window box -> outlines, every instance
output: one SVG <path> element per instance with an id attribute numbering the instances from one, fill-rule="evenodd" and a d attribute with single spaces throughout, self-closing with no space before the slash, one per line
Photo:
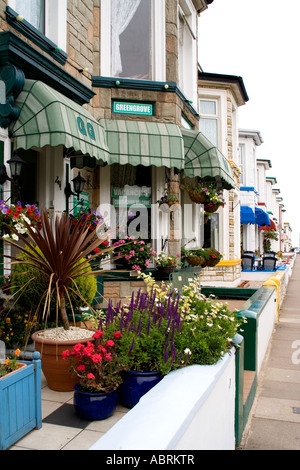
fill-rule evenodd
<path id="1" fill-rule="evenodd" d="M 41 367 L 40 354 L 37 352 L 33 352 L 33 361 L 20 361 L 25 366 L 0 379 L 0 450 L 4 450 L 8 448 L 33 429 L 35 428 L 39 429 L 42 425 L 41 414 Z"/>

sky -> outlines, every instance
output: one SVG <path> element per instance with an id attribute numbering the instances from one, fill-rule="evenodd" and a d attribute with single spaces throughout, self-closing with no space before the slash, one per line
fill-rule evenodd
<path id="1" fill-rule="evenodd" d="M 242 77 L 249 99 L 247 103 L 239 108 L 239 128 L 259 131 L 264 144 L 257 147 L 257 158 L 263 158 L 271 161 L 272 168 L 267 172 L 267 176 L 275 177 L 278 183 L 272 187 L 279 189 L 286 211 L 282 220 L 291 224 L 293 246 L 299 246 L 300 222 L 300 206 L 298 202 L 300 190 L 300 143 L 297 138 L 300 132 L 300 0 L 216 0 L 200 15 L 199 26 L 199 61 L 204 72 L 234 75 Z"/>

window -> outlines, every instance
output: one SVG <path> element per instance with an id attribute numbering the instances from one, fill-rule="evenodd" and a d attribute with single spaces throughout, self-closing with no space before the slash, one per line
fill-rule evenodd
<path id="1" fill-rule="evenodd" d="M 15 10 L 37 29 L 44 34 L 45 32 L 45 0 L 15 0 Z"/>
<path id="2" fill-rule="evenodd" d="M 34 28 L 50 40 L 62 50 L 66 50 L 67 11 L 67 0 L 7 0 L 7 5 L 18 14 L 22 15 L 27 22 Z M 21 30 L 23 34 L 28 35 L 28 30 Z M 20 27 L 23 25 L 20 21 Z M 29 38 L 33 40 L 30 36 Z"/>
<path id="3" fill-rule="evenodd" d="M 180 88 L 187 99 L 191 101 L 196 108 L 197 96 L 197 17 L 195 7 L 191 0 L 179 0 L 178 17 L 178 83 Z"/>
<path id="4" fill-rule="evenodd" d="M 213 213 L 213 214 L 209 216 L 207 221 L 204 226 L 204 241 L 203 248 L 214 248 L 218 250 L 220 249 L 219 246 L 219 214 L 217 213 Z"/>
<path id="5" fill-rule="evenodd" d="M 151 57 L 152 53 L 151 46 L 151 0 L 126 0 L 122 2 L 122 7 L 121 9 L 119 0 L 111 0 L 111 54 L 112 58 L 111 69 L 111 75 L 117 77 L 123 77 L 139 79 L 151 79 Z"/>
<path id="6" fill-rule="evenodd" d="M 200 113 L 199 130 L 216 146 L 218 146 L 218 104 L 216 100 L 200 99 Z"/>
<path id="7" fill-rule="evenodd" d="M 241 172 L 240 179 L 240 183 L 241 185 L 245 185 L 246 183 L 245 173 L 246 169 L 245 162 L 245 145 L 240 145 L 239 148 L 239 165 Z"/>
<path id="8" fill-rule="evenodd" d="M 122 77 L 134 79 L 155 80 L 165 80 L 165 0 L 122 0 L 121 4 L 118 0 L 101 0 L 101 68 L 100 72 L 102 76 Z M 110 55 L 106 51 L 111 51 Z"/>

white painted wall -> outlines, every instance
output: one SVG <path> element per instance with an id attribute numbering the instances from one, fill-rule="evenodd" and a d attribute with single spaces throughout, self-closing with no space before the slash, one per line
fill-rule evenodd
<path id="1" fill-rule="evenodd" d="M 234 348 L 215 365 L 208 366 L 194 365 L 170 373 L 157 385 L 144 396 L 137 405 L 133 408 L 90 448 L 90 450 L 228 450 L 234 450 L 235 446 L 234 418 L 235 414 L 235 357 Z"/>

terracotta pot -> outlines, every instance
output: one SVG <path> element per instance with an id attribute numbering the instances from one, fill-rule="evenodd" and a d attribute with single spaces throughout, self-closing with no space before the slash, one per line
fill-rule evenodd
<path id="1" fill-rule="evenodd" d="M 84 344 L 90 341 L 95 341 L 92 337 L 94 331 L 90 330 L 86 330 L 90 336 L 84 339 L 80 339 L 68 341 L 57 341 L 43 338 L 38 335 L 38 331 L 31 336 L 35 344 L 35 350 L 40 352 L 41 358 L 42 370 L 47 381 L 49 388 L 56 391 L 73 391 L 75 385 L 79 380 L 77 376 L 74 377 L 70 370 L 70 364 L 68 360 L 62 359 L 62 352 L 68 349 L 72 349 L 75 344 L 80 343 Z"/>

